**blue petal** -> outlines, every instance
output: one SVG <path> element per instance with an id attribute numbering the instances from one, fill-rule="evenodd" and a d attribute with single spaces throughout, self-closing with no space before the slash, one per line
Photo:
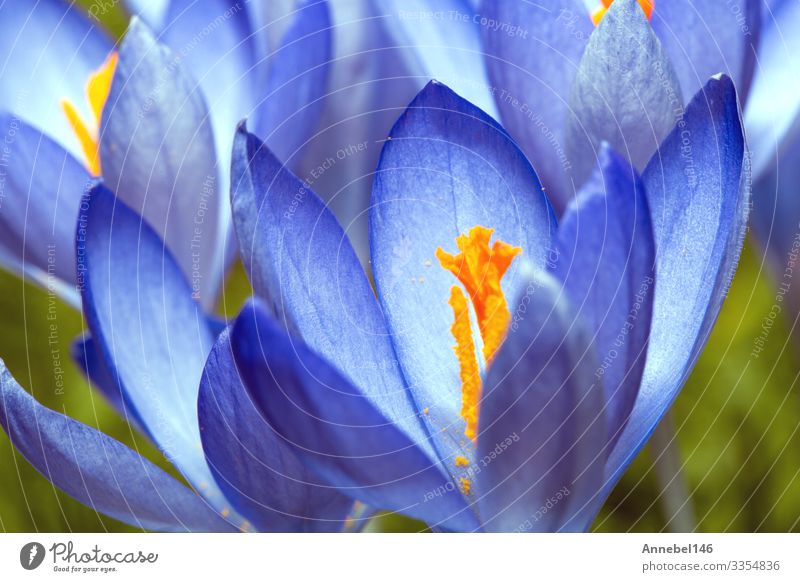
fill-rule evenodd
<path id="1" fill-rule="evenodd" d="M 607 463 L 607 492 L 645 442 L 678 393 L 705 343 L 718 314 L 737 264 L 745 232 L 750 195 L 745 158 L 745 147 L 735 90 L 730 77 L 712 78 L 687 107 L 686 116 L 665 141 L 642 176 L 653 221 L 657 253 L 657 280 L 647 361 L 639 394 L 631 416 Z"/>
<path id="2" fill-rule="evenodd" d="M 104 180 L 119 198 L 144 217 L 165 240 L 171 252 L 176 256 L 186 278 L 192 280 L 193 290 L 208 306 L 215 302 L 217 289 L 222 281 L 222 251 L 221 236 L 226 232 L 227 210 L 218 195 L 217 172 L 212 128 L 208 122 L 208 111 L 203 97 L 167 48 L 157 43 L 151 31 L 138 19 L 134 18 L 120 48 L 118 64 L 101 124 L 100 152 Z"/>
<path id="3" fill-rule="evenodd" d="M 800 307 L 800 287 L 790 284 L 793 274 L 793 266 L 798 250 L 798 226 L 800 222 L 800 198 L 797 194 L 797 186 L 800 182 L 800 135 L 794 135 L 782 144 L 776 168 L 762 175 L 753 185 L 753 199 L 758 201 L 753 206 L 752 225 L 759 242 L 765 250 L 771 272 L 782 292 L 788 294 L 790 311 L 788 321 L 794 321 Z"/>
<path id="4" fill-rule="evenodd" d="M 21 388 L 0 359 L 0 423 L 19 452 L 41 473 L 56 486 L 74 498 L 95 510 L 134 526 L 158 531 L 224 531 L 232 529 L 200 497 L 134 451 L 97 430 L 44 407 Z"/>
<path id="5" fill-rule="evenodd" d="M 523 257 L 538 265 L 544 265 L 555 226 L 551 210 L 532 168 L 504 130 L 485 114 L 441 84 L 430 83 L 409 106 L 395 126 L 383 150 L 374 185 L 370 217 L 371 253 L 376 286 L 403 372 L 419 409 L 430 409 L 425 418 L 442 457 L 451 461 L 454 454 L 464 455 L 464 421 L 460 418 L 461 382 L 450 329 L 454 315 L 447 302 L 456 277 L 440 267 L 435 254 L 438 247 L 455 253 L 456 237 L 477 225 L 495 229 L 495 239 L 523 247 Z M 514 297 L 525 284 L 517 275 L 516 261 L 502 281 L 506 297 Z"/>
<path id="6" fill-rule="evenodd" d="M 159 42 L 171 48 L 178 57 L 182 65 L 199 84 L 210 114 L 222 174 L 226 176 L 229 166 L 228 156 L 231 150 L 236 124 L 251 113 L 257 102 L 257 91 L 263 81 L 260 77 L 262 65 L 256 57 L 253 32 L 246 3 L 236 0 L 171 0 L 159 36 Z"/>
<path id="7" fill-rule="evenodd" d="M 91 180 L 87 171 L 65 150 L 49 138 L 17 117 L 0 112 L 0 130 L 6 138 L 2 149 L 5 161 L 0 171 L 0 253 L 6 257 L 6 266 L 26 275 L 42 286 L 58 292 L 74 304 L 79 303 L 75 288 L 75 272 L 74 234 L 80 201 Z"/>
<path id="8" fill-rule="evenodd" d="M 511 0 L 484 0 L 481 11 L 485 17 L 499 23 L 505 23 L 522 32 L 513 35 L 503 30 L 483 27 L 485 57 L 489 74 L 503 122 L 533 164 L 557 210 L 561 212 L 574 195 L 575 189 L 566 178 L 572 162 L 567 158 L 565 136 L 570 91 L 582 55 L 593 28 L 588 12 L 582 0 L 560 0 L 557 10 L 535 2 L 522 2 Z"/>
<path id="9" fill-rule="evenodd" d="M 32 3 L 3 2 L 0 6 L 0 109 L 12 112 L 45 131 L 78 159 L 82 159 L 82 149 L 60 105 L 60 100 L 66 97 L 87 118 L 91 118 L 84 88 L 90 74 L 102 64 L 113 46 L 96 21 L 91 21 L 71 2 L 56 0 L 40 0 Z"/>
<path id="10" fill-rule="evenodd" d="M 257 296 L 265 300 L 284 323 L 313 349 L 332 363 L 367 395 L 385 416 L 403 428 L 412 440 L 416 441 L 434 456 L 403 380 L 384 320 L 371 286 L 342 229 L 307 184 L 302 183 L 281 164 L 268 148 L 242 126 L 237 136 L 234 153 L 232 202 L 235 228 L 243 261 Z"/>
<path id="11" fill-rule="evenodd" d="M 608 452 L 619 437 L 634 404 L 647 357 L 647 345 L 652 314 L 656 256 L 652 225 L 644 188 L 638 175 L 630 165 L 604 144 L 600 154 L 599 167 L 582 189 L 577 199 L 567 210 L 558 228 L 558 256 L 555 271 L 564 284 L 569 299 L 592 334 L 594 350 L 601 363 L 594 375 L 603 381 L 608 429 Z"/>
<path id="12" fill-rule="evenodd" d="M 588 178 L 596 163 L 600 143 L 605 140 L 639 170 L 643 169 L 683 112 L 683 100 L 681 90 L 670 60 L 650 26 L 637 0 L 615 0 L 590 38 L 580 63 L 570 96 L 571 115 L 567 117 L 567 152 L 573 165 L 571 172 L 575 184 L 580 185 Z"/>
<path id="13" fill-rule="evenodd" d="M 403 513 L 437 526 L 458 530 L 474 529 L 477 524 L 463 497 L 429 456 L 372 405 L 368 398 L 325 361 L 298 340 L 290 338 L 259 304 L 253 303 L 245 307 L 234 325 L 231 338 L 235 359 L 246 386 L 260 412 L 286 443 L 323 481 L 341 489 L 343 493 L 375 507 Z"/>
<path id="14" fill-rule="evenodd" d="M 433 79 L 447 85 L 493 117 L 499 118 L 482 56 L 480 17 L 466 0 L 377 0 L 377 5 L 382 11 L 388 30 L 397 37 L 398 43 L 411 59 L 410 69 L 421 80 L 420 86 Z"/>
<path id="15" fill-rule="evenodd" d="M 155 30 L 162 31 L 167 13 L 172 0 L 124 0 L 124 3 L 129 13 L 138 16 L 144 20 L 149 26 Z"/>
<path id="16" fill-rule="evenodd" d="M 262 55 L 267 55 L 277 48 L 278 44 L 286 30 L 291 23 L 291 15 L 298 0 L 271 0 L 267 2 L 247 2 L 246 6 L 253 31 L 257 54 Z"/>
<path id="17" fill-rule="evenodd" d="M 200 387 L 198 410 L 202 442 L 209 464 L 220 487 L 236 509 L 261 531 L 335 531 L 340 529 L 354 502 L 331 487 L 317 484 L 313 477 L 287 445 L 262 418 L 244 387 L 234 361 L 228 329 L 218 339 L 207 361 Z"/>
<path id="18" fill-rule="evenodd" d="M 270 55 L 270 64 L 264 99 L 257 106 L 254 125 L 256 133 L 264 138 L 278 158 L 285 161 L 293 161 L 310 138 L 318 122 L 327 88 L 328 74 L 332 45 L 331 21 L 327 1 L 317 1 L 312 3 L 304 3 L 293 15 L 294 21 L 284 35 L 280 47 Z"/>
<path id="19" fill-rule="evenodd" d="M 476 466 L 480 512 L 484 526 L 489 531 L 585 531 L 603 499 L 597 497 L 603 476 L 606 427 L 603 409 L 602 381 L 596 378 L 597 363 L 590 345 L 591 338 L 564 296 L 558 283 L 551 276 L 541 273 L 528 278 L 528 286 L 516 304 L 515 313 L 519 314 L 487 375 L 480 411 Z"/>
<path id="20" fill-rule="evenodd" d="M 733 0 L 717 1 L 672 0 L 655 3 L 651 24 L 672 61 L 683 91 L 684 101 L 688 102 L 696 92 L 700 90 L 710 76 L 725 72 L 733 78 L 741 100 L 745 103 L 752 76 L 760 29 L 760 12 L 765 0 Z"/>
<path id="21" fill-rule="evenodd" d="M 748 145 L 753 155 L 752 168 L 754 177 L 758 178 L 768 171 L 776 171 L 774 159 L 786 136 L 794 137 L 797 132 L 791 129 L 797 126 L 800 115 L 800 59 L 796 58 L 800 51 L 800 35 L 795 33 L 800 23 L 800 3 L 790 0 L 775 0 L 769 11 L 765 8 L 755 77 L 745 114 L 745 124 L 747 131 Z M 785 172 L 787 167 L 782 164 L 780 171 Z"/>
<path id="22" fill-rule="evenodd" d="M 91 334 L 101 352 L 104 364 L 123 395 L 126 408 L 166 456 L 203 495 L 220 511 L 225 507 L 225 499 L 216 487 L 202 452 L 197 416 L 198 389 L 206 358 L 213 343 L 213 338 L 200 309 L 191 298 L 191 291 L 173 258 L 153 230 L 135 213 L 118 200 L 103 185 L 97 185 L 83 200 L 77 229 L 78 271 L 84 311 Z"/>

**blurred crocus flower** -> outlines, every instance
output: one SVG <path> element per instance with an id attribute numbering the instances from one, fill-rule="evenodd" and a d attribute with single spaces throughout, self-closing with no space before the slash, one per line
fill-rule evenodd
<path id="1" fill-rule="evenodd" d="M 196 298 L 211 307 L 235 248 L 230 245 L 230 213 L 226 199 L 232 138 L 237 122 L 246 115 L 254 120 L 257 131 L 288 157 L 306 141 L 319 117 L 332 40 L 327 2 L 292 2 L 279 24 L 261 30 L 273 45 L 270 54 L 255 39 L 249 3 L 220 1 L 152 3 L 146 15 L 156 29 L 134 17 L 118 49 L 90 17 L 62 0 L 43 0 L 25 8 L 7 5 L 0 9 L 0 56 L 0 119 L 4 135 L 0 254 L 4 266 L 55 290 L 77 304 L 74 234 L 81 198 L 91 178 L 98 176 L 162 235 L 191 284 Z"/>
<path id="2" fill-rule="evenodd" d="M 97 511 L 134 526 L 159 531 L 337 531 L 347 527 L 354 503 L 334 488 L 316 484 L 296 456 L 273 431 L 269 431 L 243 393 L 223 389 L 233 385 L 230 379 L 215 373 L 213 362 L 226 356 L 222 348 L 227 336 L 218 323 L 208 319 L 193 299 L 191 287 L 166 245 L 146 221 L 114 196 L 103 184 L 96 184 L 82 200 L 77 238 L 85 243 L 78 262 L 82 272 L 82 302 L 91 337 L 79 345 L 79 359 L 95 386 L 99 388 L 124 418 L 150 438 L 189 486 L 180 482 L 136 452 L 102 432 L 41 405 L 19 385 L 0 362 L 0 424 L 18 451 L 55 486 Z M 238 447 L 230 457 L 218 458 L 203 453 L 209 442 L 214 446 Z M 241 470 L 251 478 L 249 487 L 237 489 L 229 485 Z"/>
<path id="3" fill-rule="evenodd" d="M 745 149 L 736 94 L 730 77 L 713 77 L 696 96 L 640 174 L 611 148 L 602 144 L 598 165 L 556 227 L 554 213 L 535 171 L 508 134 L 488 115 L 441 84 L 431 82 L 402 114 L 385 144 L 375 178 L 370 216 L 370 243 L 375 292 L 343 231 L 309 186 L 294 176 L 265 145 L 242 127 L 235 140 L 232 189 L 234 225 L 244 262 L 258 299 L 243 309 L 221 351 L 226 358 L 210 358 L 206 374 L 240 379 L 259 412 L 317 478 L 369 506 L 404 513 L 442 530 L 539 531 L 587 529 L 612 487 L 671 404 L 706 341 L 738 259 L 750 193 L 744 169 Z M 683 135 L 692 133 L 693 171 L 687 175 Z M 213 458 L 232 457 L 231 450 L 219 444 Z M 247 481 L 240 470 L 234 484 Z"/>

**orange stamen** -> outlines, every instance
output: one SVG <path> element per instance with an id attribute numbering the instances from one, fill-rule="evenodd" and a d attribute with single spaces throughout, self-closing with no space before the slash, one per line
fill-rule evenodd
<path id="1" fill-rule="evenodd" d="M 491 363 L 505 337 L 511 316 L 500 283 L 516 255 L 521 254 L 521 249 L 497 240 L 490 248 L 489 242 L 494 229 L 477 226 L 471 229 L 467 235 L 460 235 L 456 240 L 460 253 L 452 255 L 438 247 L 436 255 L 442 267 L 454 274 L 466 289 L 476 314 L 478 326 L 483 342 L 483 355 L 487 365 Z M 466 423 L 465 435 L 473 441 L 476 437 L 481 384 L 477 359 L 466 297 L 457 285 L 451 289 L 450 305 L 453 309 L 455 318 L 451 331 L 456 341 L 454 349 L 459 362 L 462 387 L 462 406 L 461 415 Z"/>
<path id="2" fill-rule="evenodd" d="M 455 459 L 455 465 L 458 467 L 464 467 L 469 466 L 469 460 L 466 458 L 462 456 L 456 456 Z"/>
<path id="3" fill-rule="evenodd" d="M 76 107 L 67 99 L 61 99 L 61 106 L 82 148 L 85 158 L 86 167 L 92 175 L 97 176 L 101 175 L 101 167 L 99 153 L 99 128 L 103 109 L 110 93 L 111 85 L 118 60 L 117 52 L 112 52 L 98 70 L 90 75 L 86 85 L 86 97 L 91 109 L 93 119 L 88 124 L 82 119 Z"/>
<path id="4" fill-rule="evenodd" d="M 501 280 L 516 255 L 521 254 L 521 249 L 497 240 L 490 249 L 489 242 L 494 229 L 477 226 L 470 230 L 469 235 L 460 235 L 457 239 L 457 245 L 461 252 L 454 256 L 438 248 L 435 254 L 443 267 L 455 275 L 467 290 L 476 313 L 479 329 L 484 342 L 483 353 L 488 365 L 503 340 L 510 318 L 506 300 L 500 285 Z"/>
<path id="5" fill-rule="evenodd" d="M 601 0 L 599 5 L 591 14 L 592 23 L 596 26 L 599 24 L 606 12 L 613 2 L 613 0 Z M 648 20 L 652 19 L 652 14 L 654 7 L 654 0 L 638 0 L 639 4 L 644 12 Z"/>
<path id="6" fill-rule="evenodd" d="M 460 377 L 462 384 L 462 402 L 461 415 L 467 423 L 465 435 L 471 439 L 475 438 L 477 434 L 478 403 L 480 398 L 481 384 L 479 368 L 475 352 L 475 344 L 473 339 L 468 307 L 465 295 L 458 286 L 452 286 L 449 304 L 454 311 L 455 317 L 451 330 L 456 342 L 454 349 L 460 368 Z"/>

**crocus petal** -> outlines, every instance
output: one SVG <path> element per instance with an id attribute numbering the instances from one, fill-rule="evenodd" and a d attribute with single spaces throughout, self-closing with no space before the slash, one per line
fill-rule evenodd
<path id="1" fill-rule="evenodd" d="M 437 248 L 455 252 L 456 237 L 479 225 L 494 229 L 494 238 L 522 248 L 524 258 L 539 266 L 544 265 L 555 225 L 552 212 L 534 171 L 505 131 L 490 117 L 442 85 L 432 82 L 416 97 L 394 127 L 382 153 L 375 180 L 370 215 L 371 253 L 376 286 L 400 364 L 418 407 L 430 411 L 424 417 L 444 459 L 464 454 L 464 423 L 460 416 L 461 388 L 458 362 L 452 350 L 454 341 L 450 331 L 454 315 L 448 304 L 451 288 L 457 281 L 452 274 L 441 268 L 435 255 Z M 506 297 L 514 297 L 523 285 L 514 262 L 502 282 Z"/>
<path id="2" fill-rule="evenodd" d="M 291 339 L 279 324 L 272 319 L 260 305 L 253 303 L 245 307 L 234 325 L 231 340 L 236 362 L 248 390 L 260 412 L 286 443 L 325 482 L 341 489 L 343 493 L 377 508 L 399 512 L 450 529 L 463 530 L 478 527 L 475 517 L 443 471 L 405 433 L 378 411 L 364 395 L 323 359 L 298 340 Z"/>
<path id="3" fill-rule="evenodd" d="M 591 339 L 554 278 L 542 273 L 528 278 L 528 287 L 517 302 L 515 312 L 520 314 L 488 372 L 481 404 L 477 448 L 477 493 L 482 521 L 487 531 L 584 531 L 589 525 L 582 516 L 583 506 L 598 507 L 597 484 L 602 481 L 606 428 L 603 410 L 602 381 L 596 379 L 597 361 L 591 348 Z M 549 503 L 555 507 L 542 516 L 536 513 Z"/>
<path id="4" fill-rule="evenodd" d="M 171 0 L 158 40 L 177 54 L 183 67 L 200 86 L 210 115 L 222 172 L 225 176 L 229 167 L 228 155 L 231 150 L 236 124 L 250 114 L 256 102 L 255 95 L 261 81 L 259 77 L 262 65 L 257 59 L 247 4 L 237 0 Z"/>
<path id="5" fill-rule="evenodd" d="M 486 26 L 482 28 L 488 72 L 504 125 L 522 148 L 540 176 L 550 198 L 560 214 L 576 191 L 566 177 L 572 163 L 567 156 L 564 130 L 566 126 L 570 92 L 577 68 L 593 28 L 588 12 L 582 0 L 561 0 L 556 10 L 537 2 L 522 2 L 511 0 L 484 0 L 481 11 L 487 19 L 513 27 L 522 33 L 512 35 L 503 30 Z"/>
<path id="6" fill-rule="evenodd" d="M 648 357 L 639 394 L 630 418 L 607 463 L 607 492 L 642 446 L 677 395 L 707 339 L 735 270 L 744 236 L 750 196 L 745 160 L 745 146 L 735 89 L 729 76 L 710 79 L 687 107 L 686 116 L 665 141 L 643 175 L 653 222 L 657 253 L 657 278 Z"/>
<path id="7" fill-rule="evenodd" d="M 733 78 L 741 100 L 745 102 L 752 77 L 760 28 L 761 10 L 765 0 L 707 0 L 698 2 L 691 0 L 668 0 L 655 3 L 651 24 L 672 61 L 683 92 L 684 101 L 688 102 L 696 92 L 700 90 L 710 76 L 724 72 Z"/>
<path id="8" fill-rule="evenodd" d="M 78 304 L 78 295 L 74 288 L 75 273 L 74 231 L 81 199 L 91 180 L 84 167 L 60 146 L 36 129 L 11 114 L 0 113 L 0 130 L 6 138 L 4 142 L 4 161 L 0 181 L 0 247 L 7 260 L 5 266 L 25 274 L 42 286 L 58 292 L 74 304 Z"/>
<path id="9" fill-rule="evenodd" d="M 682 94 L 670 60 L 650 26 L 637 0 L 615 0 L 590 38 L 580 64 L 571 91 L 570 102 L 571 113 L 567 120 L 567 151 L 573 166 L 571 174 L 576 185 L 582 184 L 589 176 L 596 163 L 600 143 L 605 140 L 639 170 L 643 169 L 663 139 L 672 129 L 683 110 Z"/>
<path id="10" fill-rule="evenodd" d="M 157 232 L 161 233 L 199 297 L 208 305 L 213 304 L 222 278 L 221 244 L 218 237 L 223 228 L 220 224 L 223 204 L 218 197 L 217 174 L 213 135 L 204 98 L 167 48 L 157 42 L 148 27 L 134 17 L 120 48 L 118 64 L 101 124 L 101 160 L 104 180 L 124 202 L 144 217 Z"/>
<path id="11" fill-rule="evenodd" d="M 291 22 L 291 15 L 298 0 L 271 0 L 267 2 L 248 2 L 246 5 L 254 35 L 254 41 L 257 47 L 258 54 L 265 55 L 270 53 L 277 48 L 282 37 Z"/>
<path id="12" fill-rule="evenodd" d="M 405 54 L 412 59 L 410 69 L 420 80 L 420 87 L 433 78 L 448 86 L 494 118 L 500 118 L 493 98 L 482 55 L 480 18 L 466 0 L 376 0 L 377 4 L 384 13 L 388 30 L 397 37 L 399 45 L 406 48 Z"/>
<path id="13" fill-rule="evenodd" d="M 652 312 L 656 254 L 649 208 L 642 183 L 636 171 L 605 144 L 600 153 L 599 166 L 564 215 L 558 229 L 558 257 L 555 271 L 564 284 L 567 295 L 592 334 L 593 346 L 601 365 L 594 374 L 603 381 L 608 431 L 608 452 L 621 433 L 635 401 L 645 364 Z"/>
<path id="14" fill-rule="evenodd" d="M 0 7 L 0 109 L 12 112 L 45 131 L 78 159 L 82 159 L 82 149 L 60 105 L 61 98 L 67 98 L 87 119 L 91 116 L 85 93 L 85 86 L 90 74 L 102 64 L 113 46 L 96 21 L 91 21 L 73 3 L 59 0 L 40 0 L 24 4 L 4 2 Z"/>
<path id="15" fill-rule="evenodd" d="M 770 10 L 765 9 L 754 82 L 745 114 L 745 125 L 747 129 L 748 145 L 753 155 L 752 164 L 753 177 L 757 179 L 767 171 L 774 170 L 773 162 L 785 137 L 795 125 L 800 114 L 800 93 L 797 80 L 800 76 L 800 59 L 796 58 L 800 50 L 800 36 L 794 32 L 800 19 L 800 3 L 790 0 L 778 0 L 772 3 Z M 780 171 L 785 172 L 787 167 L 781 163 Z M 759 207 L 769 206 L 763 203 Z"/>
<path id="16" fill-rule="evenodd" d="M 313 477 L 287 445 L 263 419 L 244 387 L 234 360 L 227 328 L 219 337 L 207 361 L 200 387 L 198 410 L 203 446 L 210 466 L 220 487 L 236 509 L 261 531 L 335 531 L 340 529 L 354 502 L 333 488 L 317 484 Z"/>
<path id="17" fill-rule="evenodd" d="M 345 234 L 333 216 L 310 188 L 287 170 L 263 143 L 241 126 L 236 138 L 232 173 L 233 179 L 232 202 L 235 229 L 243 261 L 257 296 L 266 300 L 282 322 L 362 390 L 384 414 L 434 455 L 405 385 L 388 334 L 385 322 L 369 282 Z"/>
<path id="18" fill-rule="evenodd" d="M 164 25 L 167 13 L 172 0 L 125 0 L 124 3 L 129 13 L 138 16 L 148 24 L 154 30 L 161 31 Z"/>
<path id="19" fill-rule="evenodd" d="M 125 406 L 166 456 L 219 511 L 225 508 L 225 500 L 215 485 L 202 451 L 196 410 L 199 385 L 205 361 L 213 343 L 213 338 L 200 309 L 192 299 L 190 289 L 175 261 L 156 234 L 143 219 L 117 199 L 102 185 L 98 185 L 83 199 L 77 232 L 79 285 L 82 291 L 83 306 L 91 334 L 100 350 L 108 371 L 115 380 L 125 400 Z"/>
<path id="20" fill-rule="evenodd" d="M 21 388 L 0 359 L 0 423 L 15 447 L 36 469 L 56 486 L 74 498 L 95 510 L 136 527 L 162 531 L 224 531 L 232 529 L 200 497 L 134 451 L 99 431 L 43 406 Z"/>
<path id="21" fill-rule="evenodd" d="M 800 135 L 794 135 L 782 143 L 776 169 L 763 174 L 753 185 L 753 199 L 758 201 L 753 206 L 752 225 L 759 242 L 765 251 L 772 274 L 781 286 L 781 291 L 789 297 L 789 321 L 793 321 L 800 308 L 800 287 L 789 284 L 793 274 L 793 265 L 798 253 L 798 228 L 800 224 L 800 196 L 797 196 L 797 186 L 800 181 Z"/>
<path id="22" fill-rule="evenodd" d="M 315 1 L 304 4 L 293 13 L 293 23 L 285 33 L 280 46 L 271 56 L 264 100 L 260 102 L 254 115 L 254 126 L 256 133 L 264 138 L 278 158 L 285 161 L 292 161 L 308 140 L 317 125 L 327 87 L 328 73 L 332 45 L 331 22 L 327 1 Z"/>
<path id="23" fill-rule="evenodd" d="M 390 29 L 391 19 L 382 18 L 383 12 L 374 1 L 366 2 L 335 2 L 330 4 L 335 36 L 327 93 L 317 131 L 310 140 L 302 171 L 297 170 L 330 207 L 341 223 L 347 225 L 347 234 L 362 263 L 367 265 L 369 258 L 368 219 L 364 209 L 368 208 L 374 171 L 377 165 L 381 146 L 397 118 L 419 90 L 419 79 L 413 76 L 405 57 L 407 51 L 397 47 Z"/>

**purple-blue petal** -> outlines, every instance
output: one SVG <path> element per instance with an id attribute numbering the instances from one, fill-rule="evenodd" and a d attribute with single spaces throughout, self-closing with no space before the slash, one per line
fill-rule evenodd
<path id="1" fill-rule="evenodd" d="M 403 48 L 411 74 L 418 78 L 418 89 L 434 79 L 448 86 L 494 118 L 499 119 L 499 115 L 482 57 L 483 51 L 481 40 L 481 19 L 467 0 L 375 0 L 390 33 L 396 38 L 398 46 Z"/>
<path id="2" fill-rule="evenodd" d="M 591 337 L 577 314 L 572 308 L 558 281 L 544 273 L 535 273 L 527 279 L 528 285 L 514 305 L 515 320 L 487 375 L 480 407 L 476 461 L 477 497 L 485 530 L 503 532 L 584 531 L 599 507 L 598 492 L 604 469 L 606 426 L 603 409 L 603 382 L 595 376 L 598 364 L 591 346 Z"/>
<path id="3" fill-rule="evenodd" d="M 257 302 L 245 307 L 234 325 L 231 338 L 235 360 L 248 391 L 262 415 L 286 443 L 321 480 L 340 489 L 343 493 L 374 507 L 402 513 L 426 521 L 432 526 L 456 530 L 470 530 L 477 527 L 477 521 L 461 495 L 435 461 L 390 420 L 380 412 L 364 394 L 301 341 L 290 337 L 279 323 L 272 319 Z"/>
<path id="4" fill-rule="evenodd" d="M 280 321 L 314 350 L 329 361 L 372 400 L 379 410 L 434 456 L 426 431 L 420 422 L 399 368 L 383 316 L 371 286 L 345 234 L 336 220 L 308 185 L 293 175 L 264 144 L 242 126 L 237 135 L 234 153 L 232 203 L 235 229 L 243 262 L 257 296 L 267 302 Z"/>
<path id="5" fill-rule="evenodd" d="M 23 390 L 0 359 L 0 423 L 17 450 L 44 476 L 67 494 L 97 511 L 136 527 L 160 531 L 225 531 L 233 529 L 196 494 L 134 451 L 104 433 L 45 407 Z"/>
<path id="6" fill-rule="evenodd" d="M 90 182 L 89 175 L 82 165 L 53 140 L 14 115 L 0 112 L 0 130 L 6 137 L 4 144 L 4 164 L 0 186 L 0 253 L 4 258 L 5 266 L 19 272 L 77 304 L 78 298 L 74 286 L 76 280 L 75 272 L 74 231 L 81 199 Z"/>
<path id="7" fill-rule="evenodd" d="M 250 115 L 258 100 L 257 95 L 262 86 L 264 64 L 257 54 L 247 5 L 251 3 L 238 0 L 171 0 L 163 20 L 163 27 L 158 33 L 159 42 L 169 47 L 178 58 L 182 66 L 199 86 L 193 86 L 192 90 L 201 89 L 210 117 L 222 174 L 227 175 L 230 153 L 236 125 L 241 119 Z"/>
<path id="8" fill-rule="evenodd" d="M 78 279 L 88 326 L 108 372 L 114 379 L 124 399 L 125 407 L 165 455 L 212 505 L 221 511 L 226 505 L 225 499 L 216 487 L 202 452 L 197 416 L 198 389 L 206 358 L 213 344 L 213 337 L 200 308 L 192 299 L 191 290 L 174 259 L 156 234 L 142 218 L 116 198 L 104 185 L 97 185 L 83 200 L 77 229 Z"/>
<path id="9" fill-rule="evenodd" d="M 484 0 L 480 11 L 487 19 L 513 27 L 520 34 L 510 34 L 505 30 L 482 27 L 487 68 L 503 123 L 509 132 L 520 145 L 540 177 L 553 204 L 560 213 L 574 196 L 576 189 L 569 183 L 567 174 L 572 163 L 567 157 L 565 137 L 570 92 L 580 60 L 593 28 L 588 11 L 582 0 L 561 0 L 556 8 L 533 2 L 521 2 L 517 0 Z"/>
<path id="10" fill-rule="evenodd" d="M 346 228 L 348 236 L 363 265 L 368 262 L 368 216 L 363 210 L 369 206 L 373 176 L 382 144 L 396 119 L 419 90 L 420 80 L 413 76 L 405 57 L 407 51 L 397 47 L 392 34 L 392 19 L 382 18 L 383 12 L 374 1 L 362 2 L 336 2 L 331 4 L 335 41 L 330 65 L 328 89 L 317 131 L 310 140 L 302 171 L 296 166 L 298 174 L 306 178 Z"/>
<path id="11" fill-rule="evenodd" d="M 720 309 L 737 264 L 745 232 L 750 196 L 745 147 L 735 88 L 730 78 L 724 75 L 710 80 L 687 107 L 685 117 L 664 142 L 643 175 L 654 228 L 657 256 L 657 278 L 647 361 L 640 390 L 630 418 L 608 461 L 606 469 L 608 491 L 645 442 L 677 395 L 706 341 Z"/>
<path id="12" fill-rule="evenodd" d="M 233 357 L 228 328 L 217 340 L 206 364 L 200 387 L 198 411 L 203 447 L 211 469 L 220 487 L 233 506 L 260 531 L 280 532 L 293 531 L 340 531 L 354 502 L 332 487 L 320 484 L 290 448 L 264 420 L 244 387 Z"/>
<path id="13" fill-rule="evenodd" d="M 652 225 L 644 187 L 635 169 L 605 144 L 601 149 L 598 167 L 563 216 L 558 229 L 557 258 L 555 272 L 564 285 L 567 296 L 591 334 L 593 347 L 600 363 L 594 375 L 603 381 L 606 418 L 608 422 L 607 454 L 620 435 L 635 402 L 647 357 L 647 345 L 652 314 L 656 256 Z"/>
<path id="14" fill-rule="evenodd" d="M 745 124 L 747 131 L 748 146 L 752 154 L 752 170 L 755 181 L 766 174 L 778 171 L 785 173 L 787 165 L 775 163 L 776 155 L 780 154 L 785 139 L 796 139 L 798 119 L 800 115 L 800 87 L 797 82 L 800 77 L 800 59 L 796 58 L 800 50 L 800 36 L 794 32 L 800 24 L 800 3 L 793 0 L 774 0 L 769 8 L 764 7 L 761 36 L 754 80 L 745 112 Z M 768 204 L 762 202 L 755 210 L 760 213 L 759 207 L 767 208 Z"/>
<path id="15" fill-rule="evenodd" d="M 130 14 L 139 16 L 143 20 L 153 29 L 158 31 L 162 31 L 167 12 L 172 0 L 124 0 L 125 7 Z"/>
<path id="16" fill-rule="evenodd" d="M 724 72 L 733 78 L 742 102 L 746 102 L 748 91 L 752 78 L 761 25 L 761 10 L 765 0 L 670 0 L 655 3 L 651 24 L 672 61 L 683 91 L 683 101 L 688 102 L 696 92 L 702 88 L 709 77 Z"/>
<path id="17" fill-rule="evenodd" d="M 227 230 L 228 211 L 221 199 L 213 135 L 206 101 L 174 54 L 157 40 L 145 23 L 134 18 L 121 44 L 118 63 L 101 123 L 100 152 L 104 182 L 128 205 L 145 218 L 162 237 L 178 261 L 186 278 L 192 281 L 194 291 L 206 305 L 213 305 L 216 299 L 216 291 L 222 282 L 223 252 L 222 236 Z"/>
<path id="18" fill-rule="evenodd" d="M 256 134 L 264 139 L 278 158 L 286 162 L 297 162 L 301 152 L 316 128 L 326 94 L 332 47 L 332 28 L 327 1 L 304 2 L 292 15 L 293 21 L 284 34 L 276 51 L 270 54 L 265 93 L 262 100 L 256 104 L 253 126 Z"/>

